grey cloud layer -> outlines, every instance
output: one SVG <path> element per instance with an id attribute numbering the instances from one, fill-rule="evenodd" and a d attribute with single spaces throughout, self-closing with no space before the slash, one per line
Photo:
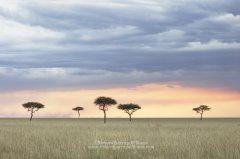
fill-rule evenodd
<path id="1" fill-rule="evenodd" d="M 125 86 L 149 83 L 169 83 L 196 86 L 240 90 L 238 85 L 240 62 L 240 12 L 238 0 L 220 1 L 204 1 L 194 2 L 189 0 L 161 1 L 122 1 L 82 2 L 74 1 L 43 1 L 35 3 L 29 3 L 17 1 L 13 3 L 4 3 L 0 5 L 0 82 L 1 91 L 9 91 L 29 89 L 42 89 L 87 88 Z"/>

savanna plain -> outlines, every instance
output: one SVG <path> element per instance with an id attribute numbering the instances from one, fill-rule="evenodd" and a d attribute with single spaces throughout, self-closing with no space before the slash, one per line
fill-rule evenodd
<path id="1" fill-rule="evenodd" d="M 225 119 L 221 118 L 210 118 L 201 120 L 189 118 L 183 119 L 170 119 L 160 118 L 152 119 L 136 118 L 131 122 L 126 119 L 108 119 L 105 125 L 102 119 L 90 119 L 85 118 L 81 119 L 33 119 L 31 123 L 28 119 L 0 119 L 0 159 L 240 159 L 240 118 Z"/>

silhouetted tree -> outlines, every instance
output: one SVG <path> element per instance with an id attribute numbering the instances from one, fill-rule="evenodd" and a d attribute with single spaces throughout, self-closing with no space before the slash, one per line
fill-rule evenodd
<path id="1" fill-rule="evenodd" d="M 117 108 L 122 110 L 129 115 L 129 119 L 131 123 L 132 115 L 133 113 L 138 110 L 142 108 L 139 106 L 140 105 L 129 103 L 131 104 L 121 104 L 118 106 L 119 107 Z"/>
<path id="2" fill-rule="evenodd" d="M 82 107 L 76 107 L 71 110 L 73 110 L 78 112 L 78 118 L 80 118 L 80 111 L 84 110 L 84 108 Z"/>
<path id="3" fill-rule="evenodd" d="M 117 104 L 116 100 L 113 99 L 109 97 L 99 97 L 95 99 L 94 104 L 98 105 L 99 106 L 99 110 L 102 110 L 104 113 L 104 123 L 106 123 L 106 111 L 108 110 L 108 106 L 114 105 Z"/>
<path id="4" fill-rule="evenodd" d="M 200 116 L 200 120 L 202 120 L 202 116 L 204 112 L 204 111 L 208 111 L 212 108 L 208 108 L 210 107 L 206 105 L 200 105 L 199 107 L 193 108 L 193 111 L 197 111 L 195 112 L 200 113 L 201 117 Z"/>
<path id="5" fill-rule="evenodd" d="M 40 109 L 44 108 L 44 105 L 40 103 L 36 102 L 27 102 L 29 103 L 25 103 L 21 105 L 25 108 L 31 113 L 30 120 L 31 122 L 34 113 Z"/>

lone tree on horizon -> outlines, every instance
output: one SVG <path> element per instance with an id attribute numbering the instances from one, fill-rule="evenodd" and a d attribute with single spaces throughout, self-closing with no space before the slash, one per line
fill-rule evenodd
<path id="1" fill-rule="evenodd" d="M 36 102 L 27 102 L 29 103 L 25 103 L 21 105 L 25 108 L 31 113 L 30 120 L 31 122 L 34 113 L 40 109 L 44 108 L 44 105 L 40 103 Z"/>
<path id="2" fill-rule="evenodd" d="M 201 117 L 200 116 L 200 120 L 202 120 L 202 116 L 204 112 L 205 111 L 209 111 L 211 108 L 209 106 L 205 105 L 200 105 L 199 107 L 193 108 L 193 111 L 197 111 L 195 112 L 200 113 Z"/>
<path id="3" fill-rule="evenodd" d="M 80 111 L 84 110 L 84 108 L 82 107 L 78 107 L 80 106 L 73 108 L 72 110 L 79 112 L 78 113 L 78 118 L 80 118 Z"/>
<path id="4" fill-rule="evenodd" d="M 108 110 L 108 106 L 114 105 L 117 104 L 116 100 L 113 99 L 109 97 L 105 97 L 101 96 L 101 97 L 96 98 L 94 102 L 94 104 L 98 105 L 99 106 L 99 110 L 102 110 L 104 113 L 104 123 L 106 123 L 106 111 Z"/>
<path id="5" fill-rule="evenodd" d="M 142 108 L 139 106 L 140 105 L 129 103 L 131 104 L 120 104 L 118 107 L 118 109 L 125 111 L 125 114 L 126 112 L 129 116 L 129 120 L 131 123 L 132 115 L 133 113 L 138 110 Z"/>

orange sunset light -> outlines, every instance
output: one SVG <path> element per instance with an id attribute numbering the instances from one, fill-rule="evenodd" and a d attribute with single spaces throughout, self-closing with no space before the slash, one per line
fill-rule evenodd
<path id="1" fill-rule="evenodd" d="M 127 88 L 92 89 L 68 91 L 24 91 L 12 93 L 1 93 L 2 98 L 1 117 L 7 116 L 22 117 L 27 117 L 28 113 L 22 108 L 21 104 L 27 101 L 39 101 L 46 105 L 45 109 L 38 112 L 37 117 L 74 117 L 77 115 L 72 110 L 73 107 L 78 106 L 86 107 L 82 113 L 82 117 L 102 117 L 102 113 L 93 103 L 94 99 L 99 96 L 108 96 L 116 99 L 118 103 L 137 103 L 142 106 L 142 109 L 135 113 L 135 117 L 197 117 L 196 113 L 192 112 L 192 108 L 201 104 L 209 105 L 214 111 L 207 112 L 207 117 L 238 117 L 240 113 L 240 94 L 235 92 L 220 90 L 197 88 L 181 87 L 183 86 L 175 85 L 147 84 L 135 87 Z M 116 106 L 112 106 L 107 113 L 109 117 L 128 117 L 124 113 L 116 109 Z"/>

